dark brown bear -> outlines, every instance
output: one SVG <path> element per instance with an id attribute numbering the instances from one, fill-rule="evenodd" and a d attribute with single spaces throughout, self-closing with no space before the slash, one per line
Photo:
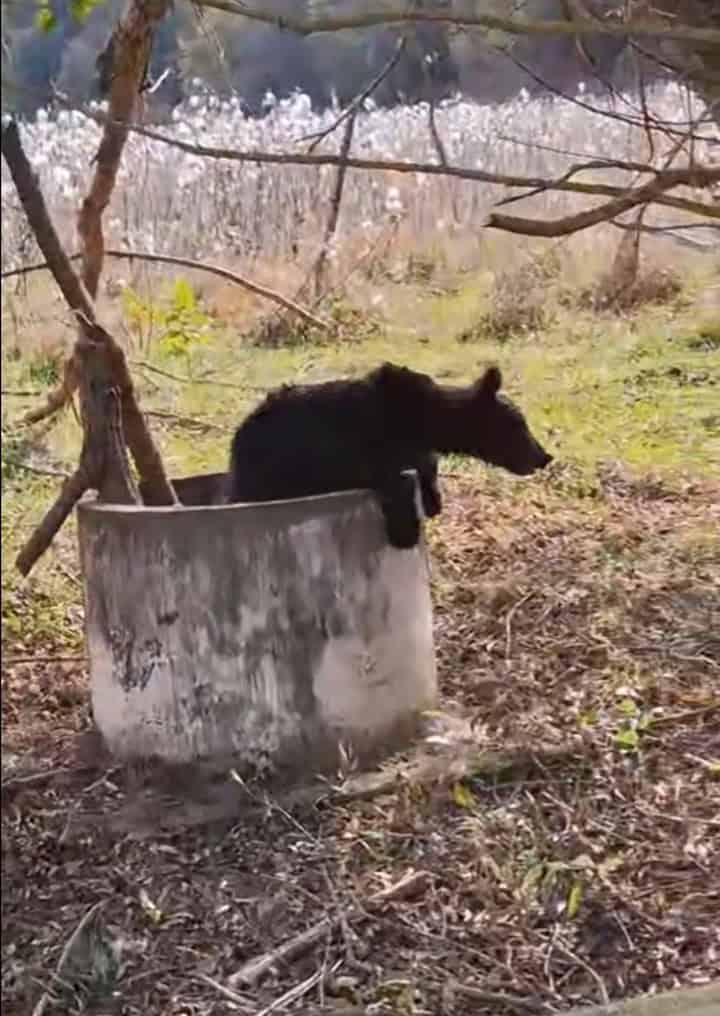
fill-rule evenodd
<path id="1" fill-rule="evenodd" d="M 502 381 L 500 369 L 491 366 L 479 380 L 467 386 L 439 385 L 429 376 L 387 362 L 360 379 L 331 381 L 312 385 L 285 386 L 273 392 L 239 425 L 232 442 L 228 500 L 252 502 L 288 499 L 352 489 L 374 489 L 383 510 L 390 544 L 401 549 L 416 546 L 421 532 L 412 477 L 403 471 L 417 470 L 425 515 L 437 515 L 443 506 L 437 484 L 437 453 L 463 453 L 523 476 L 543 468 L 553 459 L 532 435 L 521 411 L 499 393 Z"/>

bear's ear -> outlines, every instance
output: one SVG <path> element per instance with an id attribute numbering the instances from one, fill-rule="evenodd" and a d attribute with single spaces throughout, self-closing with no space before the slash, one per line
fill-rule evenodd
<path id="1" fill-rule="evenodd" d="M 494 397 L 502 387 L 502 375 L 500 369 L 496 366 L 492 366 L 486 370 L 485 374 L 475 384 L 477 394 L 487 397 Z"/>
<path id="2" fill-rule="evenodd" d="M 397 390 L 402 388 L 403 384 L 405 369 L 394 364 L 386 361 L 369 374 L 368 379 L 376 386 L 388 396 L 392 396 Z"/>

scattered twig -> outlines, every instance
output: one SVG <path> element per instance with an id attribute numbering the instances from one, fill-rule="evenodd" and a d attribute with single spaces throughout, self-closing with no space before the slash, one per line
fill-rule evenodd
<path id="1" fill-rule="evenodd" d="M 535 996 L 522 996 L 511 993 L 491 991 L 474 986 L 461 983 L 453 983 L 452 990 L 469 1000 L 481 1003 L 504 1006 L 508 1008 L 512 1007 L 530 1011 L 535 1015 L 542 1004 L 542 999 Z"/>
<path id="2" fill-rule="evenodd" d="M 217 380 L 213 378 L 181 376 L 160 368 L 145 361 L 135 361 L 130 364 L 136 369 L 152 372 L 178 383 L 194 385 L 206 385 L 243 391 L 264 392 L 266 388 Z"/>
<path id="3" fill-rule="evenodd" d="M 60 767 L 55 769 L 42 771 L 28 774 L 24 776 L 16 776 L 3 779 L 1 784 L 3 792 L 16 787 L 21 787 L 38 786 L 53 780 L 56 776 L 75 773 L 82 770 L 73 769 L 66 767 Z"/>
<path id="4" fill-rule="evenodd" d="M 510 660 L 512 653 L 512 621 L 515 615 L 522 606 L 534 595 L 534 591 L 531 590 L 520 598 L 508 611 L 505 618 L 506 641 L 505 656 L 506 661 Z"/>
<path id="5" fill-rule="evenodd" d="M 327 971 L 322 967 L 302 981 L 291 988 L 255 1014 L 255 1016 L 267 1016 L 278 1009 L 282 1008 L 306 994 L 327 975 Z M 337 960 L 330 969 L 330 973 L 335 973 L 342 964 L 342 960 Z"/>
<path id="6" fill-rule="evenodd" d="M 181 426 L 209 431 L 213 431 L 224 433 L 227 429 L 218 425 L 206 420 L 162 410 L 146 410 L 144 415 L 151 417 L 176 423 Z"/>
<path id="7" fill-rule="evenodd" d="M 249 996 L 243 995 L 231 989 L 207 975 L 203 973 L 199 973 L 194 976 L 196 980 L 211 987 L 229 1001 L 247 1008 L 252 1004 L 252 1000 Z"/>
<path id="8" fill-rule="evenodd" d="M 69 655 L 70 656 L 54 655 L 47 656 L 39 655 L 15 656 L 10 656 L 2 655 L 2 666 L 10 666 L 23 663 L 44 663 L 67 662 L 84 662 L 88 658 L 83 654 Z"/>
<path id="9" fill-rule="evenodd" d="M 303 932 L 286 941 L 276 948 L 247 962 L 227 980 L 232 987 L 238 984 L 253 985 L 279 964 L 286 963 L 305 953 L 322 941 L 325 936 L 339 927 L 338 920 L 326 916 Z M 430 876 L 426 871 L 409 873 L 392 886 L 372 895 L 366 905 L 370 909 L 396 900 L 409 898 L 423 892 L 429 884 Z M 348 919 L 361 920 L 363 915 L 355 911 L 347 915 Z"/>
<path id="10" fill-rule="evenodd" d="M 555 943 L 555 948 L 565 955 L 568 958 L 583 968 L 593 979 L 598 987 L 601 1001 L 603 1005 L 610 1005 L 610 999 L 605 982 L 593 967 L 558 939 Z"/>
<path id="11" fill-rule="evenodd" d="M 25 462 L 19 461 L 12 461 L 12 467 L 20 469 L 37 475 L 53 477 L 64 479 L 68 479 L 70 474 L 67 471 L 45 467 L 35 466 Z"/>
<path id="12" fill-rule="evenodd" d="M 100 910 L 106 904 L 107 900 L 100 900 L 90 907 L 83 916 L 65 945 L 53 975 L 54 979 L 60 978 L 75 945 L 84 931 Z M 33 1009 L 32 1016 L 42 1016 L 50 1000 L 50 992 L 45 991 Z"/>

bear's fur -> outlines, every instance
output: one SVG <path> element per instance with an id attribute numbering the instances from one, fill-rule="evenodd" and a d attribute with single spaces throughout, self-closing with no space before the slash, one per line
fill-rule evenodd
<path id="1" fill-rule="evenodd" d="M 385 517 L 389 542 L 395 547 L 408 548 L 417 544 L 420 530 L 412 478 L 403 471 L 417 470 L 424 512 L 429 517 L 439 514 L 442 503 L 437 483 L 437 453 L 456 453 L 469 455 L 522 476 L 543 468 L 553 459 L 532 435 L 521 411 L 499 393 L 502 381 L 500 370 L 491 366 L 480 379 L 467 386 L 440 385 L 426 375 L 388 362 L 358 380 L 337 380 L 311 385 L 287 385 L 273 392 L 240 424 L 232 440 L 228 500 L 253 502 L 295 498 L 366 487 L 376 492 Z"/>

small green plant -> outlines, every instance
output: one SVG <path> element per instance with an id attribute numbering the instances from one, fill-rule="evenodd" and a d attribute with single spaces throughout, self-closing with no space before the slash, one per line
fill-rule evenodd
<path id="1" fill-rule="evenodd" d="M 54 4 L 49 0 L 37 0 L 36 26 L 45 33 L 51 33 L 58 25 L 58 19 L 54 9 Z M 96 6 L 102 5 L 105 0 L 71 0 L 69 8 L 72 19 L 78 22 L 83 22 Z"/>
<path id="2" fill-rule="evenodd" d="M 652 717 L 650 713 L 641 711 L 632 698 L 624 698 L 617 704 L 616 709 L 624 718 L 613 736 L 613 743 L 621 752 L 634 753 L 638 751 L 641 745 L 642 734 L 648 730 L 652 724 Z"/>
<path id="3" fill-rule="evenodd" d="M 170 295 L 157 303 L 143 298 L 128 288 L 123 293 L 124 311 L 131 327 L 142 335 L 150 337 L 153 333 L 157 334 L 156 347 L 161 354 L 171 357 L 187 357 L 196 346 L 207 339 L 211 326 L 209 317 L 199 305 L 192 285 L 181 276 L 174 281 Z"/>
<path id="4" fill-rule="evenodd" d="M 34 383 L 43 387 L 50 387 L 59 383 L 60 379 L 60 365 L 57 358 L 49 355 L 45 355 L 31 362 L 28 369 L 30 380 Z"/>

